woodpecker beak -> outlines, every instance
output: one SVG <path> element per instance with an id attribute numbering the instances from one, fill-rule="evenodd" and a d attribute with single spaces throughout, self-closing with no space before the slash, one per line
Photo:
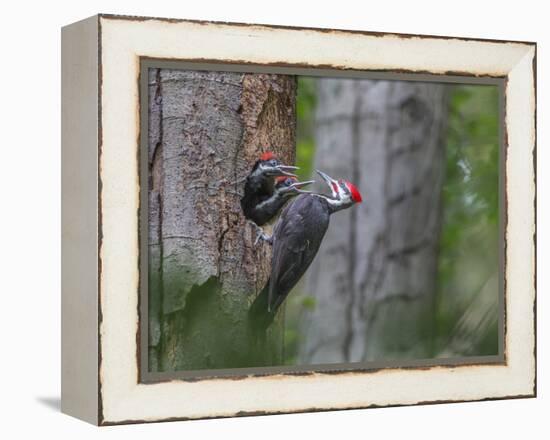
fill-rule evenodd
<path id="1" fill-rule="evenodd" d="M 315 170 L 323 179 L 329 187 L 331 191 L 333 197 L 337 197 L 338 196 L 338 192 L 337 190 L 338 186 L 338 182 L 337 181 L 333 179 L 325 173 L 319 170 Z"/>
<path id="2" fill-rule="evenodd" d="M 296 182 L 289 186 L 298 192 L 299 193 L 311 193 L 311 191 L 306 190 L 302 190 L 299 188 L 316 182 L 313 180 L 309 180 L 311 181 Z"/>
<path id="3" fill-rule="evenodd" d="M 285 176 L 290 177 L 297 177 L 297 175 L 289 172 L 289 171 L 298 170 L 299 168 L 295 166 L 281 165 L 277 165 L 275 168 L 277 175 Z"/>

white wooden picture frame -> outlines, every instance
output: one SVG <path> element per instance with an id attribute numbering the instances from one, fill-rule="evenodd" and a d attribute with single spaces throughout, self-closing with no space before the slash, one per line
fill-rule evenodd
<path id="1" fill-rule="evenodd" d="M 421 36 L 133 17 L 100 15 L 63 27 L 62 40 L 62 411 L 97 425 L 403 405 L 527 397 L 536 395 L 535 278 L 536 45 L 532 43 Z M 176 379 L 142 384 L 139 372 L 139 233 L 140 184 L 139 175 L 140 122 L 139 79 L 141 59 L 258 66 L 361 71 L 383 74 L 469 77 L 503 79 L 504 89 L 504 217 L 504 361 L 499 363 L 384 368 L 370 371 L 342 371 L 335 375 L 321 371 L 304 374 L 279 373 L 193 380 Z"/>

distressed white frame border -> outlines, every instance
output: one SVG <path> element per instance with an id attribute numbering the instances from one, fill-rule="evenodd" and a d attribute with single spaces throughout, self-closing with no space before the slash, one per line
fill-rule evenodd
<path id="1" fill-rule="evenodd" d="M 534 236 L 535 232 L 535 174 L 533 157 L 535 145 L 534 45 L 530 44 L 355 33 L 340 31 L 276 28 L 252 25 L 236 25 L 150 19 L 146 20 L 100 16 L 100 100 L 101 104 L 100 161 L 102 238 L 100 252 L 100 422 L 104 424 L 138 421 L 225 416 L 253 413 L 293 412 L 306 410 L 413 404 L 424 402 L 474 400 L 515 396 L 532 396 L 535 392 L 534 276 L 535 262 Z M 194 60 L 241 61 L 264 64 L 280 62 L 371 70 L 400 70 L 440 73 L 460 72 L 475 75 L 507 76 L 505 116 L 508 143 L 506 155 L 508 225 L 506 231 L 506 365 L 435 367 L 428 369 L 393 369 L 367 373 L 317 374 L 306 376 L 277 375 L 236 380 L 213 379 L 196 382 L 174 381 L 151 384 L 138 384 L 137 334 L 138 330 L 138 232 L 139 185 L 138 166 L 139 130 L 139 96 L 138 91 L 139 57 Z"/>

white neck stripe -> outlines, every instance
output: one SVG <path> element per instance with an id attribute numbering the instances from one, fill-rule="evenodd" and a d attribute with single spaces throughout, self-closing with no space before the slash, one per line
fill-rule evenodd
<path id="1" fill-rule="evenodd" d="M 337 208 L 344 204 L 342 200 L 343 199 L 335 199 L 322 194 L 313 193 L 312 195 L 323 199 L 326 200 L 330 207 Z"/>

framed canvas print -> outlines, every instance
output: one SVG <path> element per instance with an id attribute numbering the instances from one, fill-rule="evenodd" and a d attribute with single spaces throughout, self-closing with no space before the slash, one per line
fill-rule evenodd
<path id="1" fill-rule="evenodd" d="M 98 425 L 527 397 L 536 395 L 535 294 L 535 175 L 536 47 L 533 43 L 101 15 L 62 28 L 62 411 Z"/>

